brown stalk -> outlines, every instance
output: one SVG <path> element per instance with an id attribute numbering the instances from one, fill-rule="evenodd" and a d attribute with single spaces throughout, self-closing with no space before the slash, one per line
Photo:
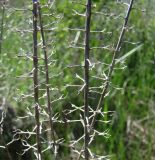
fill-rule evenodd
<path id="1" fill-rule="evenodd" d="M 39 16 L 40 28 L 42 40 L 43 46 L 44 57 L 45 69 L 46 86 L 47 101 L 47 105 L 49 117 L 50 130 L 52 135 L 53 142 L 54 154 L 56 159 L 57 156 L 56 145 L 54 131 L 53 123 L 52 118 L 53 115 L 52 110 L 50 95 L 49 79 L 48 59 L 47 55 L 47 51 L 45 38 L 43 26 L 42 16 L 41 12 L 41 8 L 39 4 L 38 2 Z"/>
<path id="2" fill-rule="evenodd" d="M 38 34 L 37 28 L 38 20 L 38 4 L 39 3 L 35 2 L 33 4 L 33 64 L 34 68 L 33 73 L 34 92 L 34 97 L 35 109 L 35 113 L 36 129 L 36 134 L 37 150 L 37 158 L 38 160 L 42 160 L 41 146 L 40 135 L 40 123 L 39 102 L 39 91 L 38 74 L 38 47 L 37 49 L 38 41 L 37 42 Z"/>
<path id="3" fill-rule="evenodd" d="M 132 8 L 134 0 L 131 0 L 130 3 L 130 4 L 127 11 L 125 19 L 120 35 L 116 46 L 115 51 L 113 55 L 112 61 L 109 68 L 108 76 L 107 76 L 108 78 L 104 87 L 101 94 L 98 105 L 97 106 L 96 110 L 94 114 L 94 116 L 91 123 L 90 128 L 92 129 L 94 126 L 94 122 L 95 124 L 96 118 L 98 113 L 96 112 L 102 107 L 100 106 L 104 104 L 104 98 L 107 93 L 107 92 L 109 85 L 112 75 L 115 65 L 118 54 L 120 51 L 123 40 L 125 34 L 126 28 L 127 30 L 127 26 L 129 19 L 129 18 Z"/>
<path id="4" fill-rule="evenodd" d="M 89 138 L 90 140 L 89 135 L 88 129 L 89 123 L 89 104 L 88 100 L 89 92 L 89 62 L 90 46 L 90 30 L 91 14 L 91 2 L 92 4 L 91 0 L 87 0 L 86 7 L 86 14 L 85 31 L 85 43 L 84 56 L 85 54 L 84 61 L 85 64 L 84 69 L 84 78 L 85 82 L 84 93 L 84 132 L 85 136 L 84 141 L 84 149 L 85 159 L 88 160 L 89 158 L 89 150 L 88 152 Z"/>
<path id="5" fill-rule="evenodd" d="M 115 51 L 113 55 L 112 61 L 109 69 L 108 76 L 107 76 L 108 78 L 104 87 L 101 94 L 96 110 L 95 110 L 93 118 L 90 125 L 90 129 L 89 132 L 93 132 L 91 131 L 93 130 L 97 115 L 98 115 L 98 112 L 97 112 L 101 107 L 101 105 L 104 105 L 104 98 L 107 93 L 107 92 L 111 78 L 115 65 L 118 54 L 120 50 L 121 45 L 123 41 L 124 36 L 127 26 L 129 19 L 129 18 L 132 8 L 134 0 L 131 0 L 130 4 L 127 11 L 125 19 L 120 35 L 116 46 Z M 84 146 L 83 146 L 81 151 L 77 159 L 78 160 L 79 160 L 83 151 Z"/>

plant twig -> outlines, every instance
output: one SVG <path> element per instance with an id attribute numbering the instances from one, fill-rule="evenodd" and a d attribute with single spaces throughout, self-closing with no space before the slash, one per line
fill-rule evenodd
<path id="1" fill-rule="evenodd" d="M 40 123 L 39 102 L 39 89 L 38 84 L 39 86 L 38 81 L 38 47 L 37 49 L 38 41 L 37 42 L 38 34 L 37 28 L 38 20 L 38 5 L 37 0 L 33 0 L 33 66 L 34 64 L 33 75 L 34 91 L 34 95 L 35 109 L 35 113 L 36 129 L 36 134 L 37 150 L 37 158 L 38 160 L 42 160 L 41 146 L 40 135 Z"/>
<path id="2" fill-rule="evenodd" d="M 44 33 L 43 24 L 41 12 L 41 8 L 39 3 L 38 2 L 39 16 L 40 28 L 42 40 L 43 46 L 44 57 L 45 69 L 46 85 L 47 102 L 47 103 L 49 118 L 50 129 L 52 136 L 53 142 L 54 154 L 56 159 L 57 155 L 57 151 L 55 139 L 54 130 L 52 118 L 53 115 L 52 110 L 50 96 L 49 78 L 49 74 L 48 63 L 47 51 L 45 37 Z"/>
<path id="3" fill-rule="evenodd" d="M 90 127 L 90 128 L 89 132 L 93 132 L 91 131 L 93 130 L 97 115 L 98 115 L 98 112 L 97 111 L 102 107 L 100 106 L 104 104 L 104 97 L 106 96 L 107 92 L 110 82 L 111 77 L 115 66 L 118 54 L 120 50 L 121 45 L 123 41 L 124 36 L 128 22 L 129 18 L 132 8 L 134 0 L 131 0 L 129 7 L 127 11 L 124 23 L 119 37 L 115 50 L 113 55 L 112 62 L 111 62 L 107 78 L 106 83 L 103 88 L 101 94 L 97 107 L 94 113 L 94 115 L 91 122 Z M 83 145 L 81 152 L 80 152 L 78 157 L 77 160 L 79 160 L 83 151 L 84 146 Z"/>
<path id="4" fill-rule="evenodd" d="M 84 149 L 85 159 L 88 160 L 89 158 L 89 152 L 88 148 L 89 140 L 89 134 L 88 130 L 89 124 L 89 104 L 88 100 L 89 92 L 89 61 L 90 45 L 90 31 L 91 15 L 91 9 L 92 1 L 91 0 L 87 0 L 86 7 L 86 14 L 85 31 L 86 31 L 85 34 L 85 44 L 84 55 L 85 53 L 84 62 L 85 63 L 84 70 L 84 79 L 85 83 L 84 92 L 84 132 L 85 136 L 84 141 Z"/>
<path id="5" fill-rule="evenodd" d="M 129 18 L 132 8 L 134 0 L 131 0 L 130 3 L 130 4 L 127 11 L 125 19 L 120 35 L 116 46 L 115 51 L 113 55 L 112 61 L 110 65 L 108 74 L 106 83 L 102 91 L 102 93 L 100 97 L 99 102 L 97 106 L 96 111 L 98 111 L 104 103 L 104 98 L 107 93 L 108 88 L 110 83 L 111 78 L 116 62 L 117 57 L 119 52 L 120 51 L 123 40 L 127 26 L 129 19 Z M 91 122 L 90 128 L 93 128 L 94 126 L 95 120 L 96 122 L 97 112 L 96 113 L 95 111 L 94 116 Z"/>

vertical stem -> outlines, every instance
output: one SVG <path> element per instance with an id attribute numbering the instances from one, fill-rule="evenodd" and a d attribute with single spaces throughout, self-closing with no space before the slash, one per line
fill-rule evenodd
<path id="1" fill-rule="evenodd" d="M 112 61 L 109 68 L 108 76 L 107 76 L 108 78 L 104 87 L 101 94 L 96 110 L 97 111 L 99 110 L 102 104 L 104 104 L 104 98 L 107 92 L 111 78 L 114 68 L 116 60 L 122 44 L 125 32 L 127 28 L 127 23 L 128 25 L 129 18 L 132 8 L 134 0 L 131 0 L 130 3 L 130 4 L 127 11 L 125 19 L 120 35 L 116 46 L 115 51 L 113 55 Z M 90 128 L 93 128 L 94 124 L 96 120 L 97 112 L 95 112 L 95 114 L 92 120 Z"/>
<path id="2" fill-rule="evenodd" d="M 102 107 L 100 106 L 104 104 L 104 98 L 107 92 L 109 85 L 110 81 L 114 68 L 115 64 L 118 54 L 118 53 L 120 50 L 121 45 L 123 40 L 126 29 L 129 19 L 129 18 L 132 8 L 134 0 L 131 0 L 130 3 L 129 7 L 127 11 L 125 19 L 120 35 L 116 46 L 115 51 L 113 55 L 112 61 L 110 66 L 108 74 L 108 78 L 104 87 L 102 90 L 102 91 L 99 101 L 97 105 L 97 107 L 94 113 L 94 115 L 90 124 L 90 128 L 89 132 L 91 132 L 93 129 L 96 119 L 98 113 L 96 112 Z M 81 151 L 77 159 L 78 160 L 79 160 L 83 151 Z M 83 145 L 82 150 L 86 147 L 84 146 Z"/>
<path id="3" fill-rule="evenodd" d="M 85 82 L 84 95 L 84 125 L 85 123 L 84 131 L 85 135 L 84 144 L 84 149 L 85 159 L 88 160 L 89 158 L 88 143 L 89 145 L 89 134 L 88 130 L 89 120 L 89 104 L 88 100 L 89 92 L 89 61 L 90 45 L 89 47 L 90 39 L 90 30 L 91 14 L 91 0 L 87 0 L 86 7 L 86 14 L 85 31 L 85 47 L 84 56 L 85 54 L 84 61 L 85 65 L 84 70 L 84 78 Z"/>
<path id="4" fill-rule="evenodd" d="M 35 112 L 36 128 L 36 134 L 37 150 L 38 158 L 36 159 L 41 160 L 42 158 L 41 148 L 40 135 L 40 123 L 39 106 L 39 94 L 38 73 L 38 51 L 37 44 L 38 46 L 37 35 L 38 31 L 37 27 L 38 19 L 38 5 L 37 1 L 33 1 L 33 63 L 34 67 L 33 72 L 34 91 L 34 96 L 35 108 Z"/>
<path id="5" fill-rule="evenodd" d="M 4 26 L 4 22 L 5 8 L 5 2 L 6 1 L 2 2 L 2 14 L 1 27 L 0 40 L 0 54 L 2 57 L 1 53 L 2 55 L 2 46 L 3 36 Z"/>
<path id="6" fill-rule="evenodd" d="M 50 129 L 51 131 L 53 141 L 53 145 L 55 158 L 57 157 L 57 151 L 55 139 L 54 130 L 52 118 L 53 115 L 52 110 L 51 103 L 50 94 L 49 79 L 49 75 L 48 62 L 47 51 L 45 37 L 44 35 L 43 24 L 41 12 L 41 8 L 38 2 L 39 16 L 39 18 L 41 33 L 42 40 L 43 46 L 44 57 L 45 69 L 46 86 L 47 99 L 47 103 L 49 118 Z"/>

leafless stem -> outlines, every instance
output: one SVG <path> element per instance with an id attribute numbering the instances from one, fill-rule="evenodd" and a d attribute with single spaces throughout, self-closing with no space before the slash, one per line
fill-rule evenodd
<path id="1" fill-rule="evenodd" d="M 128 22 L 130 14 L 132 9 L 133 3 L 134 0 L 131 0 L 129 7 L 127 11 L 124 23 L 119 37 L 115 50 L 113 55 L 112 62 L 111 62 L 107 78 L 106 83 L 103 88 L 102 91 L 97 107 L 95 111 L 90 125 L 90 129 L 89 132 L 93 132 L 91 131 L 93 130 L 97 115 L 98 115 L 98 112 L 97 111 L 102 107 L 100 106 L 104 104 L 104 97 L 106 96 L 107 92 L 110 82 L 111 77 L 114 69 L 117 57 L 120 50 L 120 49 L 124 36 Z M 86 147 L 84 146 L 83 145 L 81 152 L 80 152 L 78 157 L 77 160 L 79 160 L 82 154 L 83 150 Z"/>
<path id="2" fill-rule="evenodd" d="M 124 36 L 126 29 L 129 19 L 129 18 L 132 8 L 134 0 L 131 0 L 130 4 L 127 11 L 124 23 L 119 37 L 116 47 L 114 52 L 112 61 L 110 65 L 108 74 L 106 83 L 102 91 L 102 93 L 99 100 L 96 110 L 97 111 L 100 109 L 101 105 L 105 104 L 104 103 L 104 98 L 107 93 L 108 88 L 110 83 L 111 78 L 116 62 L 117 57 L 121 47 L 121 45 L 123 41 Z M 94 116 L 91 122 L 90 128 L 93 128 L 94 126 L 95 120 L 96 122 L 97 112 L 95 112 L 94 115 Z"/>
<path id="3" fill-rule="evenodd" d="M 85 71 L 84 76 L 85 83 L 84 92 L 84 132 L 85 136 L 84 141 L 84 149 L 85 159 L 88 160 L 89 158 L 89 149 L 88 151 L 89 137 L 88 127 L 89 125 L 89 104 L 88 100 L 89 92 L 89 58 L 90 46 L 89 42 L 90 44 L 90 31 L 91 15 L 91 8 L 92 2 L 91 0 L 87 0 L 86 7 L 86 15 L 85 32 L 86 30 L 85 35 L 85 47 L 84 51 L 85 55 L 84 62 L 85 63 L 84 70 Z"/>
<path id="4" fill-rule="evenodd" d="M 50 128 L 52 136 L 53 142 L 53 146 L 55 154 L 55 159 L 57 156 L 57 152 L 55 140 L 54 130 L 52 118 L 53 114 L 52 115 L 52 110 L 50 96 L 49 78 L 48 60 L 47 53 L 46 44 L 44 32 L 43 28 L 43 24 L 41 12 L 41 8 L 39 3 L 38 2 L 39 14 L 40 27 L 42 40 L 43 46 L 44 58 L 45 68 L 46 84 L 47 101 L 47 105 L 49 114 L 49 120 Z"/>
<path id="5" fill-rule="evenodd" d="M 38 41 L 37 42 L 38 35 L 37 37 L 38 33 L 37 29 L 38 19 L 38 4 L 37 2 L 33 2 L 33 30 L 34 28 L 33 35 L 33 63 L 34 67 L 33 74 L 34 92 L 35 111 L 36 128 L 36 134 L 37 150 L 37 156 L 38 154 L 37 158 L 38 160 L 42 160 L 41 146 L 40 137 L 40 123 L 39 106 L 39 89 L 38 85 L 39 87 L 38 78 L 38 47 L 37 49 Z"/>

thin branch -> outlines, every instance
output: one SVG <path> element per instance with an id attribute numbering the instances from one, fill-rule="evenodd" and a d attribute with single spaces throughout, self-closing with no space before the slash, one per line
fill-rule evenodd
<path id="1" fill-rule="evenodd" d="M 38 160 L 42 160 L 41 146 L 40 135 L 40 123 L 39 106 L 39 89 L 38 85 L 39 87 L 38 78 L 38 47 L 37 49 L 38 41 L 37 42 L 38 34 L 37 28 L 38 20 L 38 5 L 37 0 L 34 0 L 33 3 L 33 63 L 34 67 L 33 74 L 34 90 L 34 94 L 35 110 L 35 115 L 36 127 L 37 125 L 36 130 L 36 134 L 37 150 L 37 158 Z"/>
<path id="2" fill-rule="evenodd" d="M 86 31 L 85 34 L 85 44 L 84 55 L 85 53 L 84 62 L 85 63 L 84 70 L 84 79 L 85 83 L 84 92 L 84 132 L 85 136 L 84 141 L 84 148 L 85 160 L 89 160 L 89 149 L 88 151 L 89 139 L 90 139 L 89 136 L 88 128 L 89 124 L 89 101 L 88 103 L 89 95 L 89 61 L 90 45 L 90 31 L 91 15 L 91 9 L 92 1 L 91 0 L 87 0 L 86 5 L 86 14 L 85 31 Z"/>
<path id="3" fill-rule="evenodd" d="M 108 78 L 104 87 L 102 91 L 101 98 L 100 96 L 99 102 L 97 106 L 96 111 L 100 109 L 101 105 L 105 104 L 104 103 L 104 98 L 107 93 L 108 88 L 110 83 L 111 77 L 116 63 L 117 57 L 121 47 L 121 43 L 122 44 L 126 29 L 129 19 L 129 18 L 132 8 L 134 0 L 131 0 L 129 7 L 127 11 L 124 23 L 119 37 L 116 47 L 115 52 L 114 51 L 112 62 L 111 62 L 107 78 Z M 91 131 L 94 126 L 95 120 L 96 122 L 97 112 L 95 112 L 95 114 L 93 118 L 90 126 L 91 129 Z"/>
<path id="4" fill-rule="evenodd" d="M 92 132 L 94 127 L 94 125 L 96 121 L 97 115 L 100 114 L 96 111 L 100 110 L 102 104 L 103 106 L 104 102 L 104 97 L 106 96 L 107 92 L 110 82 L 111 77 L 115 66 L 118 54 L 120 50 L 120 49 L 124 36 L 128 22 L 130 14 L 132 9 L 133 3 L 134 0 L 131 0 L 129 7 L 127 11 L 125 20 L 120 34 L 116 47 L 115 51 L 113 55 L 113 57 L 109 70 L 106 83 L 103 88 L 99 101 L 99 103 L 98 104 L 95 112 L 90 125 L 89 132 Z M 81 152 L 80 152 L 78 157 L 77 160 L 79 160 L 82 155 L 84 146 L 83 145 Z"/>
<path id="5" fill-rule="evenodd" d="M 38 2 L 39 6 L 39 15 L 40 27 L 42 40 L 43 46 L 44 58 L 45 68 L 46 84 L 46 88 L 47 100 L 47 104 L 49 117 L 50 129 L 52 135 L 53 143 L 54 141 L 53 145 L 55 158 L 57 157 L 57 152 L 55 140 L 54 130 L 52 118 L 53 115 L 52 110 L 51 103 L 50 94 L 49 79 L 49 75 L 48 62 L 47 51 L 45 37 L 44 35 L 43 24 L 41 12 L 41 8 L 39 3 Z"/>

